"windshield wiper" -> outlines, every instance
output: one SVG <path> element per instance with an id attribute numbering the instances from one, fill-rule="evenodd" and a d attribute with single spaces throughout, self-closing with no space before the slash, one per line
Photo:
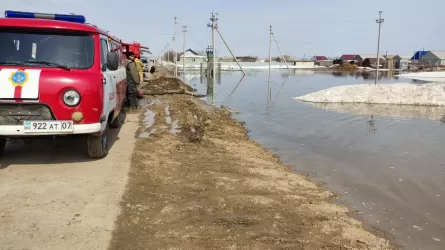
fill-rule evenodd
<path id="1" fill-rule="evenodd" d="M 51 62 L 45 61 L 38 61 L 34 60 L 30 60 L 25 63 L 28 63 L 39 64 L 44 65 L 60 68 L 64 69 L 68 71 L 70 71 L 70 68 L 68 66 L 64 65 Z"/>
<path id="2" fill-rule="evenodd" d="M 11 61 L 0 61 L 0 65 L 18 65 L 22 64 L 21 62 Z"/>

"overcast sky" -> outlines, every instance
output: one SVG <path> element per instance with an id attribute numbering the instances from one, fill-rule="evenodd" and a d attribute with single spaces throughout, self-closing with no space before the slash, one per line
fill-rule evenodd
<path id="1" fill-rule="evenodd" d="M 139 41 L 150 48 L 154 55 L 158 55 L 168 42 L 171 47 L 174 30 L 174 16 L 178 17 L 177 49 L 182 50 L 183 37 L 181 31 L 181 25 L 187 25 L 188 30 L 186 47 L 196 50 L 204 50 L 211 42 L 211 32 L 207 25 L 212 11 L 219 13 L 219 26 L 222 34 L 235 54 L 239 56 L 255 55 L 264 57 L 268 55 L 269 37 L 269 25 L 273 26 L 274 33 L 284 54 L 296 57 L 310 57 L 314 55 L 337 56 L 356 53 L 371 54 L 376 53 L 378 26 L 375 21 L 378 17 L 378 11 L 382 10 L 385 21 L 382 26 L 381 50 L 391 54 L 412 54 L 414 50 L 445 50 L 445 0 L 376 0 L 372 1 L 354 0 L 218 0 L 211 1 L 197 0 L 129 0 L 125 1 L 107 0 L 1 0 L 2 8 L 25 11 L 67 13 L 72 12 L 86 16 L 87 22 L 95 24 L 126 41 Z M 218 36 L 217 43 L 219 55 L 230 55 Z M 279 55 L 277 48 L 273 46 L 273 56 Z"/>

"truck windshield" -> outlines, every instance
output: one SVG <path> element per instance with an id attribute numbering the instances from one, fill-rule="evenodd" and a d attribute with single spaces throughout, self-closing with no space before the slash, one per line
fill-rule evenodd
<path id="1" fill-rule="evenodd" d="M 91 34 L 75 32 L 43 31 L 19 29 L 0 29 L 0 65 L 22 65 L 40 67 L 64 67 L 68 69 L 72 68 L 79 69 L 85 69 L 89 68 L 93 65 L 94 53 L 93 39 Z"/>

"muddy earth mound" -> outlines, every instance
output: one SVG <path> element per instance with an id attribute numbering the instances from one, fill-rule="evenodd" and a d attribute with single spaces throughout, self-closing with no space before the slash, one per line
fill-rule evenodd
<path id="1" fill-rule="evenodd" d="M 167 77 L 161 76 L 161 77 L 154 79 L 148 80 L 145 85 L 141 87 L 144 90 L 154 91 L 167 90 L 180 90 L 193 91 L 193 88 L 188 85 L 184 83 L 180 79 L 172 77 Z"/>

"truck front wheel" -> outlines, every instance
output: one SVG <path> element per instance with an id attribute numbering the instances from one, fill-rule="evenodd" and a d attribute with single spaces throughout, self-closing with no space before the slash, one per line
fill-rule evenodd
<path id="1" fill-rule="evenodd" d="M 103 158 L 107 156 L 108 155 L 109 147 L 109 132 L 108 127 L 107 125 L 105 129 L 100 136 L 90 135 L 88 135 L 87 139 L 88 153 L 89 157 L 94 158 Z"/>
<path id="2" fill-rule="evenodd" d="M 118 115 L 114 120 L 114 121 L 110 123 L 110 128 L 119 128 L 121 127 L 123 123 L 125 118 L 124 112 L 123 108 Z"/>
<path id="3" fill-rule="evenodd" d="M 6 139 L 4 138 L 0 138 L 0 156 L 1 156 L 3 155 L 6 144 Z"/>

